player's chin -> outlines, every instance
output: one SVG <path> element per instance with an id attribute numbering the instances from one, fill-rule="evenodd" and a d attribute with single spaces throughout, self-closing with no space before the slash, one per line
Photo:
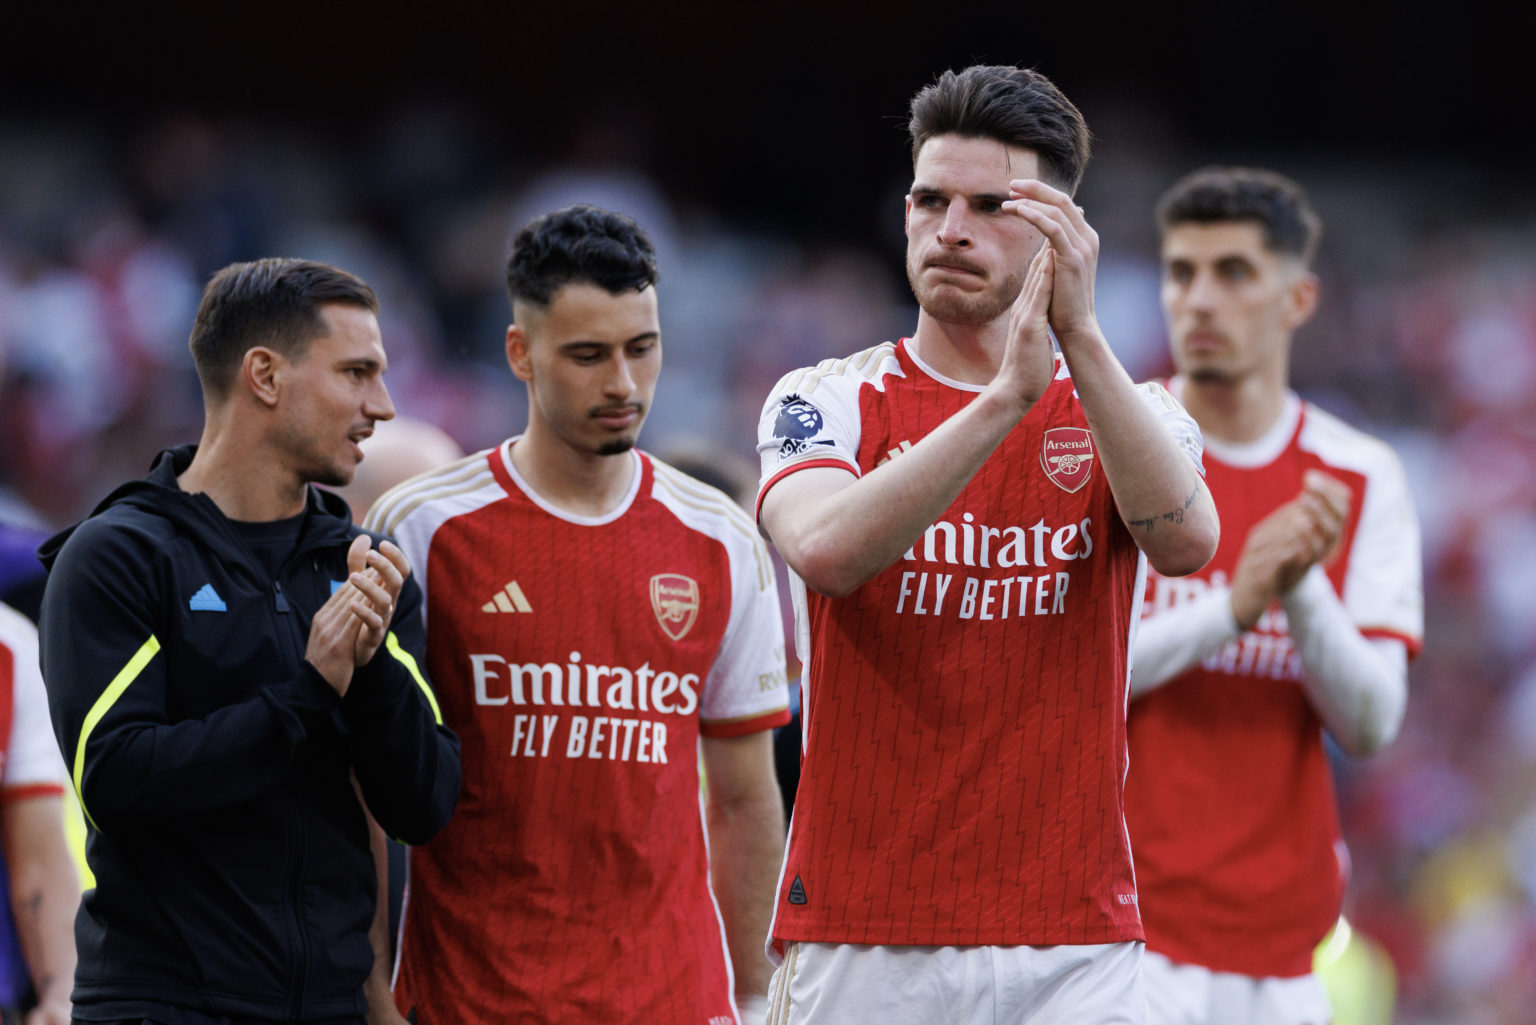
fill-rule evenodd
<path id="1" fill-rule="evenodd" d="M 319 484 L 329 487 L 345 487 L 351 484 L 357 472 L 357 465 L 353 463 L 337 463 L 318 468 L 309 475 L 309 481 Z"/>
<path id="2" fill-rule="evenodd" d="M 1011 300 L 1005 302 L 991 296 L 964 293 L 957 289 L 940 287 L 935 289 L 926 289 L 917 295 L 920 307 L 931 317 L 944 323 L 977 326 L 989 324 L 1007 312 L 1012 304 Z"/>
<path id="3" fill-rule="evenodd" d="M 620 455 L 633 449 L 636 444 L 636 438 L 631 436 L 611 438 L 600 443 L 597 449 L 597 454 L 604 456 Z"/>
<path id="4" fill-rule="evenodd" d="M 315 458 L 304 477 L 309 481 L 329 487 L 345 487 L 352 482 L 356 474 L 362 455 L 357 446 L 349 441 L 346 451 L 338 453 L 332 459 Z"/>
<path id="5" fill-rule="evenodd" d="M 1214 363 L 1194 362 L 1189 364 L 1181 371 L 1188 380 L 1203 384 L 1229 384 L 1236 381 L 1237 376 L 1222 366 Z"/>

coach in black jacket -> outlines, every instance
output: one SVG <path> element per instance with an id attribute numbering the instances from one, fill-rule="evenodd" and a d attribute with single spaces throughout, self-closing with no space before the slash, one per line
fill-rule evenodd
<path id="1" fill-rule="evenodd" d="M 374 958 L 368 935 L 377 889 L 361 798 L 385 830 L 405 842 L 422 843 L 447 823 L 459 786 L 458 742 L 442 721 L 422 667 L 421 593 L 397 547 L 352 525 L 342 500 L 308 485 L 350 481 L 373 423 L 392 416 L 373 294 L 358 278 L 319 263 L 265 260 L 226 268 L 208 284 L 191 339 L 209 417 L 200 444 L 163 452 L 146 478 L 120 487 L 85 521 L 48 542 L 40 553 L 51 570 L 42 608 L 42 656 L 55 730 L 91 828 L 86 854 L 97 879 L 77 918 L 76 1021 L 180 1025 L 256 1021 L 358 1024 L 366 1013 L 362 989 Z"/>

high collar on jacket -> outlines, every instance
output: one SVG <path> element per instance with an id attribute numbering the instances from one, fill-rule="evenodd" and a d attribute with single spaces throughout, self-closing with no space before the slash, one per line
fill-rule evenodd
<path id="1" fill-rule="evenodd" d="M 183 529 L 203 539 L 229 562 L 248 562 L 248 550 L 230 525 L 231 521 L 205 493 L 189 494 L 181 489 L 176 478 L 189 467 L 197 450 L 195 443 L 161 450 L 146 476 L 120 485 L 96 506 L 86 520 L 118 505 L 131 506 L 173 522 Z M 299 542 L 300 549 L 328 542 L 345 543 L 351 523 L 350 508 L 340 496 L 311 485 L 307 487 L 306 514 Z M 49 570 L 66 541 L 79 526 L 78 522 L 52 536 L 38 548 L 38 557 Z"/>

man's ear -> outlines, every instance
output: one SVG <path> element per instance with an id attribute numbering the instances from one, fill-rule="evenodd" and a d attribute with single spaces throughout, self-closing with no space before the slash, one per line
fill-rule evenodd
<path id="1" fill-rule="evenodd" d="M 1304 272 L 1291 284 L 1286 318 L 1288 330 L 1294 331 L 1307 322 L 1316 311 L 1320 297 L 1320 281 L 1314 273 Z"/>
<path id="2" fill-rule="evenodd" d="M 528 347 L 529 342 L 526 331 L 516 323 L 508 326 L 506 338 L 506 355 L 509 366 L 516 377 L 524 381 L 532 381 L 533 370 Z"/>
<path id="3" fill-rule="evenodd" d="M 238 382 L 249 390 L 258 402 L 269 407 L 276 405 L 280 390 L 278 370 L 282 360 L 278 353 L 265 347 L 259 346 L 247 350 L 243 358 Z"/>

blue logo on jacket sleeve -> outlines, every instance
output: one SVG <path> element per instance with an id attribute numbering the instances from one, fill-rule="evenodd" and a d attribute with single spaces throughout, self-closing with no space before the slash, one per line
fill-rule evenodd
<path id="1" fill-rule="evenodd" d="M 193 611 L 210 611 L 223 612 L 227 611 L 227 605 L 214 589 L 211 583 L 206 583 L 189 599 L 189 608 Z"/>

